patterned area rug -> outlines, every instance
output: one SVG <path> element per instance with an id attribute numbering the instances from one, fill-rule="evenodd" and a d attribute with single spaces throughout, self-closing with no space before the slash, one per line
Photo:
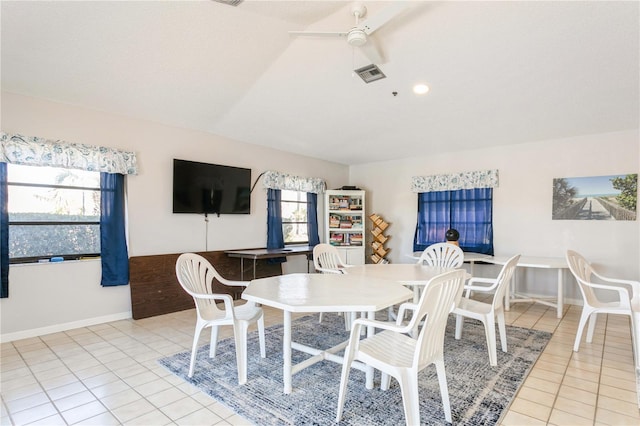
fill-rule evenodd
<path id="1" fill-rule="evenodd" d="M 193 378 L 187 378 L 190 352 L 183 352 L 158 360 L 161 365 L 232 409 L 257 425 L 334 425 L 341 365 L 330 361 L 323 361 L 304 370 L 293 376 L 293 392 L 288 395 L 283 394 L 282 369 L 282 324 L 266 328 L 267 359 L 260 359 L 257 332 L 250 333 L 248 347 L 248 384 L 238 386 L 233 339 L 220 340 L 216 358 L 208 359 L 209 345 L 200 346 Z M 445 363 L 454 425 L 494 425 L 498 422 L 550 338 L 551 333 L 507 326 L 508 354 L 498 349 L 498 365 L 490 368 L 483 326 L 478 322 L 466 320 L 461 341 L 453 338 L 455 319 L 450 317 L 445 342 Z M 405 423 L 401 394 L 397 382 L 392 380 L 390 391 L 379 390 L 379 371 L 375 377 L 376 389 L 366 390 L 364 383 L 364 372 L 352 369 L 343 418 L 340 425 L 400 425 Z M 314 347 L 326 348 L 348 339 L 348 333 L 344 331 L 344 321 L 338 315 L 327 314 L 320 325 L 317 316 L 306 316 L 293 322 L 293 339 Z M 420 411 L 422 424 L 437 425 L 445 423 L 435 366 L 431 365 L 420 373 Z M 293 350 L 294 364 L 309 356 Z"/>

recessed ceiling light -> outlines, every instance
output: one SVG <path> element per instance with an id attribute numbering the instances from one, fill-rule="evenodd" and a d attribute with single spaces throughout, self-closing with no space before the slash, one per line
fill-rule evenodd
<path id="1" fill-rule="evenodd" d="M 416 84 L 413 88 L 413 92 L 416 94 L 421 95 L 425 94 L 429 91 L 429 87 L 425 84 Z"/>

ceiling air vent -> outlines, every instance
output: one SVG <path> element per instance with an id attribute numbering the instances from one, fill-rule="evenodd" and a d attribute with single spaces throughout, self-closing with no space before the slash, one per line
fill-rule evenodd
<path id="1" fill-rule="evenodd" d="M 213 0 L 216 2 L 232 6 L 237 6 L 243 2 L 245 0 Z"/>
<path id="2" fill-rule="evenodd" d="M 365 83 L 369 83 L 381 79 L 386 78 L 385 74 L 374 64 L 372 64 L 355 70 L 354 72 L 358 74 L 362 78 Z"/>

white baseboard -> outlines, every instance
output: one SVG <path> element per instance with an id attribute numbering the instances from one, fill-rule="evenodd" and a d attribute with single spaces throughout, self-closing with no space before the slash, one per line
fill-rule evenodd
<path id="1" fill-rule="evenodd" d="M 583 300 L 581 299 L 573 299 L 565 298 L 564 300 L 564 304 L 567 305 L 575 305 L 582 306 L 583 304 Z"/>
<path id="2" fill-rule="evenodd" d="M 4 343 L 24 339 L 55 333 L 61 332 L 73 329 L 91 326 L 98 324 L 132 318 L 132 312 L 130 311 L 87 319 L 44 327 L 26 330 L 10 333 L 0 335 L 0 343 Z"/>

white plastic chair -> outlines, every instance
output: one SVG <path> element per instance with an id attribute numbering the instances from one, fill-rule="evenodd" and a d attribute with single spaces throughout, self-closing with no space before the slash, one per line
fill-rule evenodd
<path id="1" fill-rule="evenodd" d="M 314 246 L 313 253 L 313 261 L 315 269 L 320 272 L 327 273 L 341 274 L 344 273 L 344 269 L 351 266 L 344 263 L 340 257 L 338 250 L 332 245 L 324 243 L 321 243 Z"/>
<path id="2" fill-rule="evenodd" d="M 390 376 L 394 377 L 400 384 L 406 421 L 407 425 L 420 425 L 418 373 L 431 364 L 435 364 L 446 421 L 451 422 L 451 412 L 443 356 L 445 331 L 448 315 L 453 309 L 457 301 L 461 298 L 465 276 L 465 270 L 455 270 L 436 276 L 430 280 L 417 305 L 411 303 L 403 304 L 400 309 L 409 308 L 415 312 L 407 325 L 399 325 L 387 322 L 364 319 L 354 321 L 348 346 L 346 347 L 340 385 L 336 420 L 341 421 L 351 365 L 354 361 L 360 361 L 382 372 L 382 390 L 388 389 Z M 360 341 L 361 328 L 371 326 L 384 330 Z M 424 323 L 416 339 L 405 334 L 411 332 L 424 319 Z"/>
<path id="3" fill-rule="evenodd" d="M 618 314 L 627 315 L 631 318 L 631 329 L 636 367 L 640 369 L 640 282 L 636 281 L 610 278 L 598 274 L 583 256 L 572 250 L 567 250 L 566 257 L 569 267 L 577 282 L 583 297 L 583 307 L 574 344 L 573 351 L 578 352 L 584 328 L 588 319 L 589 323 L 587 331 L 586 343 L 592 343 L 598 313 Z M 609 294 L 616 294 L 618 301 L 605 302 L 597 295 L 596 290 Z M 592 282 L 593 277 L 597 278 L 599 282 Z"/>
<path id="4" fill-rule="evenodd" d="M 205 258 L 193 253 L 184 253 L 178 257 L 176 264 L 176 274 L 179 282 L 185 291 L 193 297 L 196 307 L 197 317 L 188 376 L 193 376 L 199 336 L 204 328 L 211 327 L 210 358 L 215 357 L 218 337 L 218 327 L 222 325 L 232 325 L 234 332 L 239 385 L 247 382 L 247 331 L 250 323 L 257 322 L 259 338 L 261 357 L 266 357 L 265 344 L 263 310 L 252 303 L 234 306 L 233 298 L 228 294 L 212 294 L 212 278 L 227 286 L 247 286 L 249 282 L 231 281 L 223 278 Z M 223 301 L 222 310 L 215 302 Z"/>
<path id="5" fill-rule="evenodd" d="M 345 273 L 344 270 L 352 265 L 345 264 L 342 260 L 337 249 L 332 245 L 324 243 L 321 243 L 314 246 L 313 253 L 313 261 L 314 267 L 318 272 L 336 274 L 341 274 Z M 343 313 L 345 320 L 345 329 L 349 331 L 352 322 L 355 318 L 355 312 L 350 315 Z M 319 316 L 319 322 L 321 322 L 323 317 L 322 311 Z"/>
<path id="6" fill-rule="evenodd" d="M 454 244 L 448 243 L 436 243 L 427 247 L 423 252 L 417 262 L 418 264 L 422 264 L 447 268 L 459 268 L 464 263 L 464 253 L 460 247 Z"/>
<path id="7" fill-rule="evenodd" d="M 427 247 L 422 253 L 417 263 L 418 264 L 446 268 L 458 268 L 462 266 L 464 261 L 464 253 L 460 247 L 454 244 L 448 243 L 436 243 Z M 420 296 L 421 286 L 414 286 L 414 304 Z"/>
<path id="8" fill-rule="evenodd" d="M 507 353 L 506 328 L 504 314 L 504 301 L 507 288 L 515 272 L 520 255 L 515 255 L 507 261 L 496 279 L 480 278 L 471 278 L 465 287 L 466 293 L 455 310 L 456 320 L 455 339 L 461 339 L 464 317 L 480 320 L 484 325 L 489 358 L 491 366 L 497 366 L 497 356 L 495 326 L 495 319 L 497 319 L 500 336 L 502 351 Z M 494 292 L 492 303 L 483 302 L 469 298 L 472 291 L 489 292 Z"/>

